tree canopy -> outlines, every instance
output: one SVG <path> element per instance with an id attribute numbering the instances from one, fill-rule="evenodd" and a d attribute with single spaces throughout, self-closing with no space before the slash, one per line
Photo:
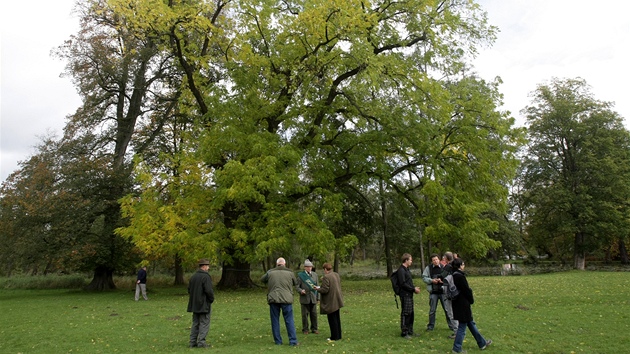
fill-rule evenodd
<path id="1" fill-rule="evenodd" d="M 622 118 L 611 109 L 612 103 L 595 100 L 586 81 L 579 79 L 554 79 L 549 83 L 539 85 L 533 95 L 532 104 L 525 109 L 529 131 L 530 141 L 527 155 L 524 161 L 524 194 L 528 204 L 527 225 L 528 235 L 545 251 L 560 257 L 573 256 L 574 267 L 584 270 L 586 254 L 608 245 L 614 240 L 627 239 L 629 215 L 628 202 L 630 195 L 630 135 L 623 125 Z"/>

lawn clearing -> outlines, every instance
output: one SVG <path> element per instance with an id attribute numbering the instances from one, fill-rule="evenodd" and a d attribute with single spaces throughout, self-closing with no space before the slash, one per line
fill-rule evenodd
<path id="1" fill-rule="evenodd" d="M 482 334 L 495 342 L 486 352 L 501 353 L 614 353 L 627 352 L 627 335 L 629 328 L 630 273 L 624 272 L 571 272 L 526 276 L 498 277 L 470 277 L 469 282 L 475 292 L 476 302 L 472 307 L 476 322 Z M 132 291 L 128 289 L 104 293 L 90 293 L 74 290 L 0 290 L 0 353 L 187 353 L 201 349 L 187 349 L 190 315 L 186 312 L 187 296 L 185 288 L 152 288 L 149 280 L 149 301 L 134 302 Z M 346 306 L 342 310 L 341 317 L 344 340 L 327 344 L 328 327 L 325 315 L 319 317 L 320 335 L 302 335 L 298 300 L 294 305 L 295 319 L 300 347 L 289 348 L 285 328 L 281 326 L 285 345 L 275 346 L 271 337 L 266 290 L 216 292 L 208 340 L 213 346 L 212 351 L 225 353 L 280 352 L 339 353 L 449 353 L 452 345 L 443 312 L 439 306 L 435 332 L 424 332 L 428 315 L 428 297 L 425 291 L 415 297 L 415 329 L 422 335 L 409 341 L 399 338 L 399 310 L 396 306 L 388 279 L 342 281 Z M 463 348 L 474 353 L 478 350 L 473 339 L 468 332 Z M 416 285 L 422 286 L 420 279 L 414 279 Z"/>

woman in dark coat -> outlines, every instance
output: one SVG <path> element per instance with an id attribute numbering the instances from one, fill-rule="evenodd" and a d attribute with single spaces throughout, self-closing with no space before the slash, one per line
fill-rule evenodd
<path id="1" fill-rule="evenodd" d="M 459 323 L 452 349 L 453 353 L 462 353 L 462 346 L 466 332 L 467 327 L 475 339 L 479 348 L 484 351 L 492 342 L 492 340 L 486 340 L 479 332 L 473 319 L 471 307 L 474 303 L 473 290 L 469 287 L 464 270 L 465 266 L 464 261 L 460 258 L 456 258 L 452 263 L 453 271 L 453 281 L 460 293 L 452 300 L 453 316 Z"/>
<path id="2" fill-rule="evenodd" d="M 322 267 L 325 273 L 321 282 L 321 286 L 317 288 L 321 296 L 320 303 L 320 310 L 322 314 L 327 314 L 331 334 L 329 340 L 335 341 L 342 338 L 340 315 L 340 308 L 344 306 L 343 301 L 343 296 L 341 291 L 340 278 L 339 274 L 332 271 L 332 267 L 330 263 L 324 263 Z"/>

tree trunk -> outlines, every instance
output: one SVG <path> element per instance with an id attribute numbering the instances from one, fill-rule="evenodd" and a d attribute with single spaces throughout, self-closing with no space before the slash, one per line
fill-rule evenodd
<path id="1" fill-rule="evenodd" d="M 423 234 L 422 227 L 419 227 L 419 232 L 420 250 L 421 268 L 422 269 L 426 268 L 425 267 L 424 247 L 423 238 Z"/>
<path id="2" fill-rule="evenodd" d="M 109 268 L 105 266 L 97 266 L 94 272 L 93 280 L 86 286 L 86 290 L 94 291 L 115 290 L 116 286 L 113 280 L 113 269 Z"/>
<path id="3" fill-rule="evenodd" d="M 230 265 L 223 263 L 221 279 L 217 285 L 217 288 L 226 289 L 231 289 L 254 288 L 258 286 L 251 281 L 250 271 L 250 263 L 234 260 L 234 264 Z"/>
<path id="4" fill-rule="evenodd" d="M 585 270 L 585 252 L 583 249 L 584 240 L 584 236 L 581 232 L 577 232 L 575 237 L 574 252 L 574 268 L 580 270 Z"/>
<path id="5" fill-rule="evenodd" d="M 628 256 L 627 249 L 623 240 L 624 239 L 620 239 L 619 242 L 619 251 L 621 260 L 621 264 L 627 265 L 629 262 Z"/>
<path id="6" fill-rule="evenodd" d="M 183 285 L 185 284 L 184 277 L 184 271 L 182 265 L 182 261 L 180 256 L 175 256 L 174 264 L 175 270 L 175 276 L 174 285 Z"/>
<path id="7" fill-rule="evenodd" d="M 387 210 L 384 196 L 384 192 L 383 181 L 380 179 L 379 190 L 381 198 L 381 212 L 383 227 L 383 237 L 385 249 L 386 271 L 388 278 L 392 274 L 393 270 L 393 264 L 389 239 L 388 234 Z"/>

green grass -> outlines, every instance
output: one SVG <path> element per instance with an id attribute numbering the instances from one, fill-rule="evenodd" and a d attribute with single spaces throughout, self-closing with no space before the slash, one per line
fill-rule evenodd
<path id="1" fill-rule="evenodd" d="M 497 353 L 627 353 L 627 334 L 630 329 L 630 272 L 583 272 L 570 272 L 525 276 L 503 277 L 470 277 L 469 281 L 475 292 L 474 316 L 481 333 L 495 342 L 486 352 Z M 76 290 L 40 290 L 8 289 L 0 290 L 0 353 L 185 353 L 201 351 L 187 348 L 190 316 L 186 311 L 187 297 L 185 288 L 152 288 L 149 278 L 149 301 L 134 302 L 130 287 L 115 292 L 89 293 Z M 443 313 L 439 308 L 436 330 L 428 333 L 423 331 L 427 321 L 428 299 L 426 291 L 415 297 L 416 314 L 415 325 L 422 333 L 420 337 L 407 341 L 399 337 L 399 312 L 396 308 L 388 279 L 344 281 L 342 285 L 346 304 L 341 314 L 344 340 L 327 344 L 328 326 L 325 316 L 319 316 L 321 335 L 302 335 L 297 298 L 294 308 L 300 347 L 290 348 L 283 324 L 282 329 L 285 346 L 275 346 L 271 337 L 265 290 L 216 292 L 208 340 L 213 346 L 212 351 L 226 353 L 278 352 L 283 353 L 449 353 L 452 346 Z M 472 352 L 479 351 L 468 332 L 463 348 Z"/>

